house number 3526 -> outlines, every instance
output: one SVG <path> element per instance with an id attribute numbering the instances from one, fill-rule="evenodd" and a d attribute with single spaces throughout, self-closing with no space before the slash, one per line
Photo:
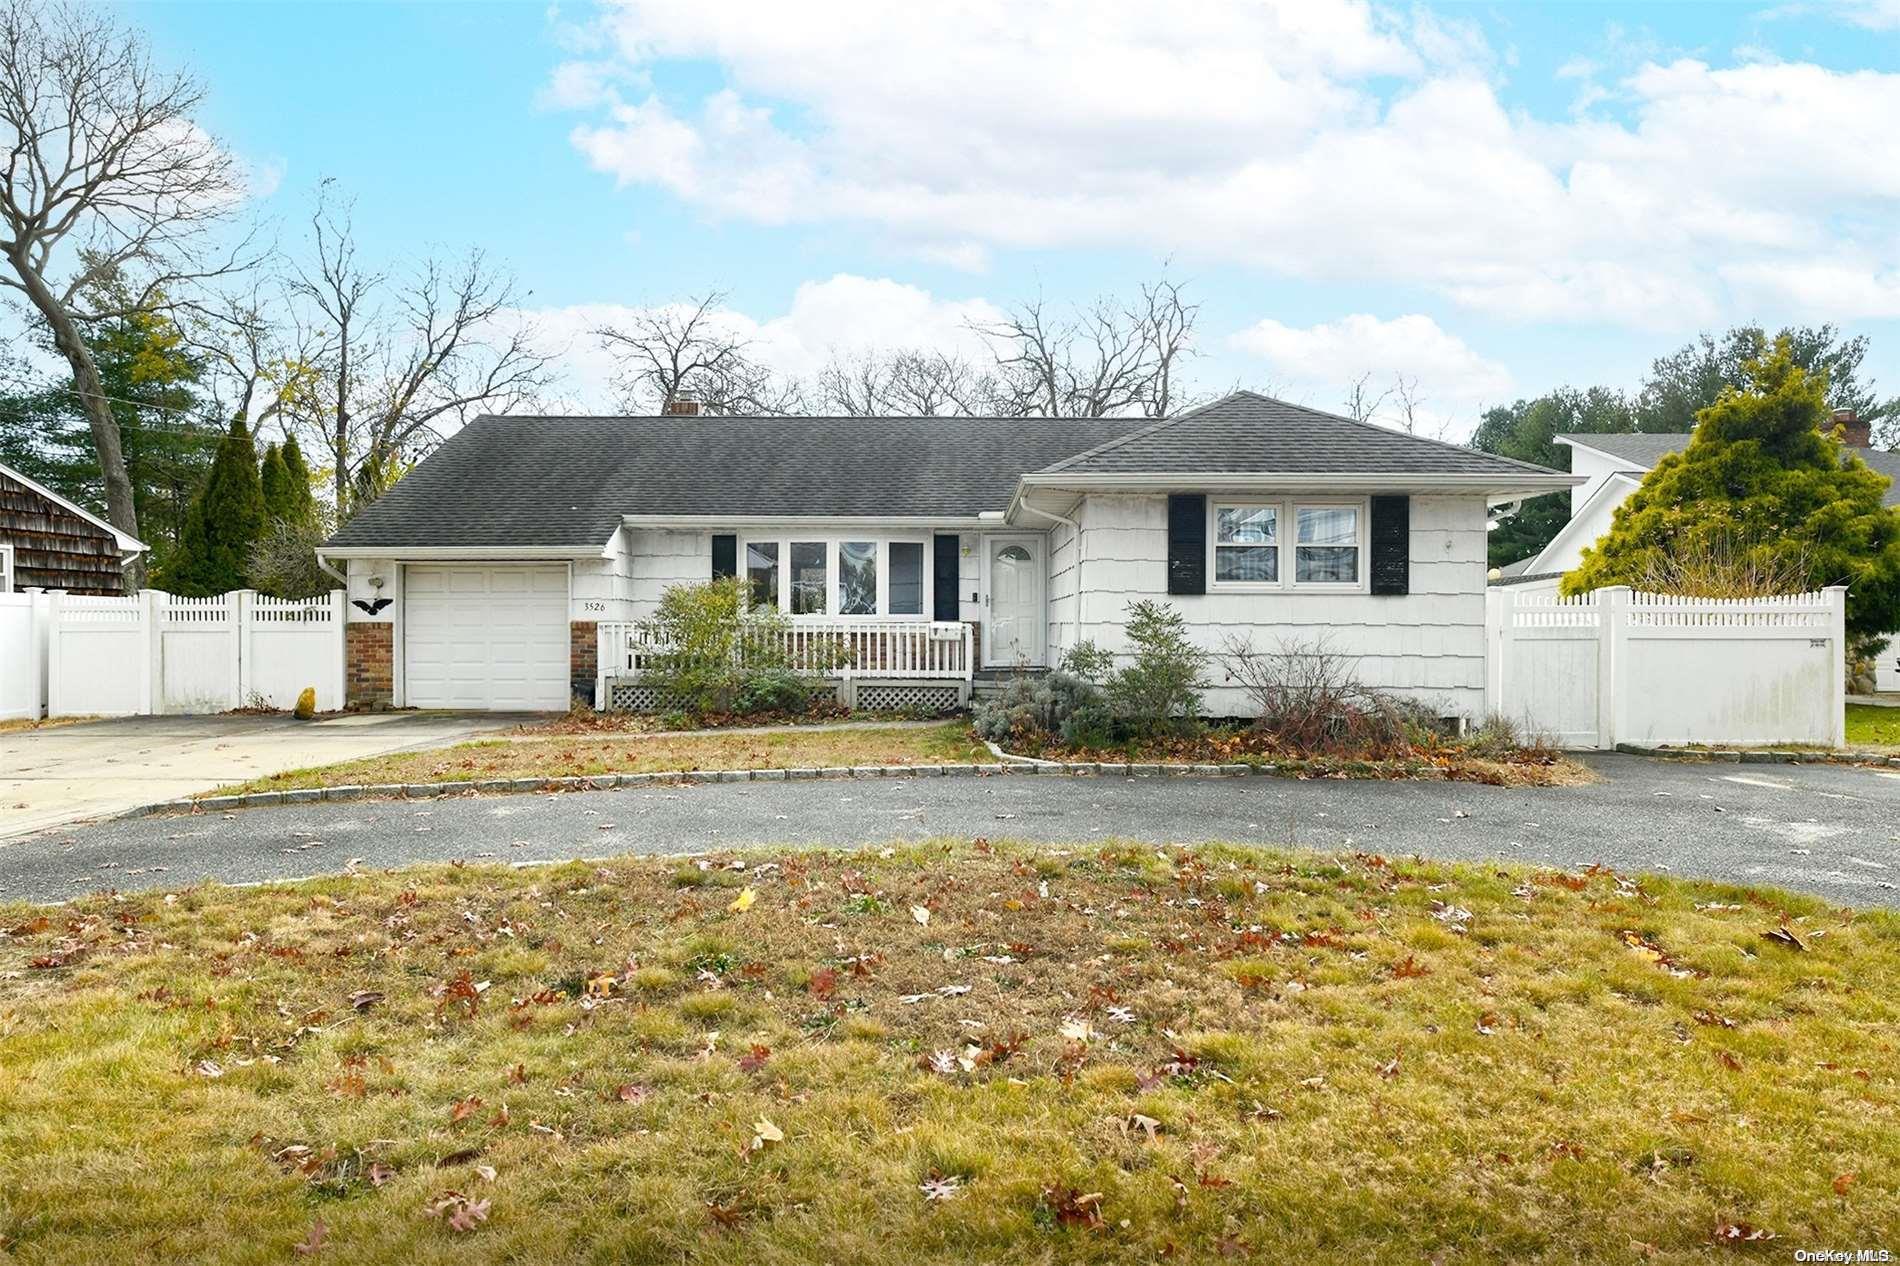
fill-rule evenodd
<path id="1" fill-rule="evenodd" d="M 606 608 L 605 603 L 601 601 L 583 601 L 583 610 L 590 612 L 604 612 Z"/>

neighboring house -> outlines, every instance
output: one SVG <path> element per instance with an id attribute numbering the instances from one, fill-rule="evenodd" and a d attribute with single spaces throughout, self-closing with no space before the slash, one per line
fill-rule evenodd
<path id="1" fill-rule="evenodd" d="M 1572 472 L 1584 480 L 1571 489 L 1572 518 L 1538 555 L 1500 569 L 1494 582 L 1535 590 L 1556 591 L 1562 576 L 1581 564 L 1583 550 L 1608 533 L 1615 510 L 1664 456 L 1687 448 L 1691 434 L 1607 433 L 1575 433 L 1555 436 L 1556 442 L 1570 447 Z M 1845 410 L 1835 413 L 1832 423 L 1841 429 L 1845 447 L 1874 470 L 1891 478 L 1884 504 L 1900 509 L 1900 454 L 1870 447 L 1870 425 Z M 1880 660 L 1878 685 L 1881 690 L 1900 690 L 1900 643 L 1899 639 Z"/>
<path id="2" fill-rule="evenodd" d="M 0 593 L 39 588 L 83 595 L 116 595 L 125 591 L 124 566 L 148 547 L 95 515 L 9 467 L 0 464 Z"/>
<path id="3" fill-rule="evenodd" d="M 1485 535 L 1489 506 L 1572 486 L 1576 477 L 1241 392 L 1164 421 L 934 418 L 484 417 L 468 425 L 321 547 L 325 563 L 347 565 L 347 678 L 352 706 L 559 708 L 593 688 L 597 623 L 645 617 L 668 585 L 739 574 L 796 626 L 828 631 L 923 626 L 949 637 L 972 625 L 979 667 L 1051 666 L 1081 638 L 1123 652 L 1127 604 L 1146 597 L 1174 603 L 1209 651 L 1238 634 L 1267 651 L 1283 640 L 1321 638 L 1357 663 L 1361 680 L 1469 718 L 1483 711 Z M 1245 698 L 1214 670 L 1210 711 L 1242 713 Z"/>

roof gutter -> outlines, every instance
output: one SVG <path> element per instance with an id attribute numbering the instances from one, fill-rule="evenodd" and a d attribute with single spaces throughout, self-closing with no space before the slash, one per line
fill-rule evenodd
<path id="1" fill-rule="evenodd" d="M 460 546 L 407 546 L 394 544 L 374 546 L 325 546 L 317 551 L 319 559 L 382 559 L 401 561 L 572 560 L 606 557 L 605 547 L 584 546 L 484 545 Z"/>
<path id="2" fill-rule="evenodd" d="M 895 515 L 689 514 L 624 514 L 621 521 L 628 527 L 649 527 L 720 528 L 766 526 L 789 524 L 811 525 L 887 526 L 972 529 L 987 523 L 980 515 L 946 516 Z"/>
<path id="3" fill-rule="evenodd" d="M 1554 472 L 1525 474 L 1513 477 L 1498 475 L 1406 475 L 1390 473 L 1282 474 L 1190 471 L 1178 472 L 1070 474 L 1034 472 L 1021 477 L 1022 488 L 1054 488 L 1077 492 L 1096 491 L 1195 491 L 1208 490 L 1299 492 L 1453 492 L 1482 493 L 1499 502 L 1564 490 L 1588 481 L 1585 476 Z"/>

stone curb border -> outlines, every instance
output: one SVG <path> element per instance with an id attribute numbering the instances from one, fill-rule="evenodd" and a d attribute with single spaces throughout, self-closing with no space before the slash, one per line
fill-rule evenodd
<path id="1" fill-rule="evenodd" d="M 660 785 L 685 785 L 757 781 L 801 781 L 873 778 L 1043 776 L 1171 776 L 1228 777 L 1276 773 L 1274 765 L 1224 764 L 1180 764 L 1044 761 L 1004 754 L 1003 763 L 930 765 L 778 768 L 743 770 L 684 770 L 584 776 L 474 780 L 409 784 L 351 785 L 165 801 L 137 807 L 116 815 L 120 820 L 169 813 L 188 813 L 320 802 L 429 799 L 448 795 L 610 790 Z"/>
<path id="2" fill-rule="evenodd" d="M 1881 751 L 1817 751 L 1770 749 L 1701 749 L 1619 743 L 1614 749 L 1619 753 L 1692 762 L 1743 764 L 1808 764 L 1882 765 L 1900 768 L 1900 756 Z"/>

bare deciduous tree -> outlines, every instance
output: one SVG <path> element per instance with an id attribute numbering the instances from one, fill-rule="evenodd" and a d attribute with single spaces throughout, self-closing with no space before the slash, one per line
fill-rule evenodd
<path id="1" fill-rule="evenodd" d="M 462 423 L 479 412 L 504 412 L 534 402 L 547 384 L 549 357 L 536 349 L 533 329 L 517 318 L 518 297 L 511 280 L 493 268 L 478 249 L 452 264 L 428 257 L 411 277 L 398 279 L 359 262 L 347 202 L 338 202 L 327 185 L 312 216 L 313 257 L 294 271 L 287 288 L 303 309 L 305 356 L 282 406 L 299 425 L 314 434 L 333 467 L 333 486 L 339 523 L 380 494 L 438 440 L 446 423 Z"/>
<path id="2" fill-rule="evenodd" d="M 1040 297 L 1021 304 L 1000 320 L 972 324 L 970 328 L 991 342 L 1002 384 L 999 393 L 1007 412 L 1072 417 L 1100 417 L 1131 413 L 1160 418 L 1180 406 L 1177 378 L 1182 360 L 1190 355 L 1198 305 L 1186 301 L 1181 284 L 1165 277 L 1142 287 L 1138 301 L 1127 305 L 1106 297 L 1059 315 Z"/>
<path id="3" fill-rule="evenodd" d="M 1349 384 L 1343 406 L 1346 416 L 1361 422 L 1375 422 L 1392 394 L 1392 387 L 1376 390 L 1371 386 L 1373 375 L 1369 370 Z"/>
<path id="4" fill-rule="evenodd" d="M 119 433 L 85 337 L 87 323 L 150 309 L 156 296 L 175 295 L 192 281 L 236 268 L 237 258 L 207 259 L 204 230 L 231 213 L 241 193 L 241 180 L 230 157 L 191 120 L 204 92 L 190 76 L 155 71 L 141 39 L 101 10 L 73 5 L 0 0 L 0 144 L 7 154 L 0 183 L 0 252 L 8 262 L 0 283 L 24 293 L 71 370 L 75 392 L 84 405 L 104 478 L 108 516 L 115 527 L 136 535 L 137 518 Z M 106 292 L 97 282 L 135 276 L 126 311 L 87 311 L 83 295 Z"/>
<path id="5" fill-rule="evenodd" d="M 692 400 L 709 413 L 732 415 L 790 414 L 802 411 L 797 385 L 784 381 L 750 355 L 751 343 L 720 319 L 726 296 L 723 292 L 711 291 L 686 303 L 636 312 L 624 325 L 599 327 L 593 332 L 603 347 L 618 358 L 613 380 L 623 407 L 633 412 L 647 407 L 666 413 L 679 401 Z"/>
<path id="6" fill-rule="evenodd" d="M 818 374 L 811 391 L 813 407 L 821 412 L 847 416 L 895 416 L 912 417 L 969 416 L 1013 412 L 999 396 L 998 376 L 948 352 L 919 348 L 887 350 L 872 349 L 849 354 L 835 352 Z"/>

